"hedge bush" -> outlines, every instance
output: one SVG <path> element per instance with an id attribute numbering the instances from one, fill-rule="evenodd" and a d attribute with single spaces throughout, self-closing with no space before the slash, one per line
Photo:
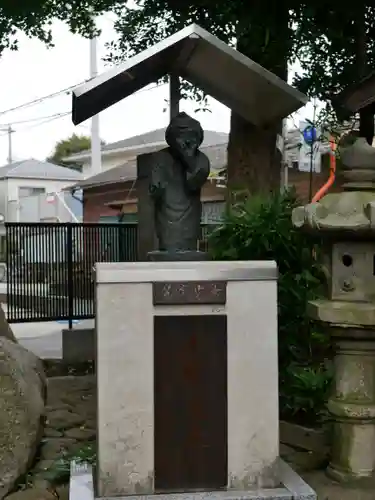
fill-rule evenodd
<path id="1" fill-rule="evenodd" d="M 318 262 L 320 246 L 319 240 L 313 243 L 307 235 L 293 227 L 291 217 L 293 208 L 301 204 L 293 191 L 279 195 L 274 195 L 267 198 L 253 196 L 230 207 L 224 216 L 222 224 L 213 231 L 209 238 L 209 247 L 213 258 L 217 260 L 276 260 L 279 269 L 278 290 L 279 352 L 280 407 L 281 417 L 311 425 L 317 423 L 325 414 L 325 407 L 331 375 L 326 367 L 325 359 L 329 356 L 329 340 L 322 330 L 320 325 L 313 322 L 306 315 L 307 302 L 320 295 L 323 282 L 323 278 Z"/>

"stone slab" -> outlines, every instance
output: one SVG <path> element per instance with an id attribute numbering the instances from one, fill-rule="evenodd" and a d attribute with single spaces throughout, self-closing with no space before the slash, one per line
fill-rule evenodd
<path id="1" fill-rule="evenodd" d="M 263 489 L 255 491 L 224 491 L 197 493 L 186 493 L 164 494 L 137 496 L 109 497 L 104 497 L 99 500 L 294 500 L 295 497 L 285 488 L 279 488 L 275 489 Z"/>
<path id="2" fill-rule="evenodd" d="M 329 444 L 329 438 L 328 433 L 322 429 L 313 429 L 285 421 L 280 421 L 279 428 L 280 438 L 280 442 L 293 447 L 305 450 L 312 451 L 324 454 L 328 454 Z"/>
<path id="3" fill-rule="evenodd" d="M 62 357 L 64 361 L 69 363 L 74 362 L 79 362 L 94 361 L 96 358 L 95 331 L 95 327 L 84 328 L 62 329 Z"/>
<path id="4" fill-rule="evenodd" d="M 335 325 L 346 325 L 353 326 L 358 325 L 365 327 L 371 327 L 375 326 L 375 303 L 359 302 L 332 301 L 323 299 L 308 302 L 307 313 L 311 319 Z"/>
<path id="5" fill-rule="evenodd" d="M 70 490 L 70 500 L 100 500 L 317 500 L 316 494 L 310 486 L 297 474 L 282 459 L 278 459 L 275 465 L 275 472 L 284 486 L 277 488 L 257 488 L 253 490 L 243 491 L 237 491 L 235 490 L 225 491 L 183 493 L 160 494 L 150 495 L 131 495 L 116 497 L 102 497 L 98 498 L 94 496 L 94 486 L 92 468 L 89 464 L 76 465 L 73 461 L 71 467 Z"/>
<path id="6" fill-rule="evenodd" d="M 292 498 L 296 500 L 317 500 L 317 496 L 313 489 L 284 461 L 278 457 L 275 467 L 275 475 L 279 478 L 281 482 L 292 494 Z"/>
<path id="7" fill-rule="evenodd" d="M 94 486 L 92 466 L 86 463 L 79 464 L 72 460 L 70 468 L 69 500 L 94 500 Z"/>
<path id="8" fill-rule="evenodd" d="M 185 281 L 204 280 L 213 281 L 217 280 L 234 281 L 275 281 L 278 277 L 277 265 L 275 261 L 213 261 L 181 262 L 177 261 L 168 263 L 146 262 L 97 263 L 95 271 L 97 284 L 150 283 L 160 281 Z"/>

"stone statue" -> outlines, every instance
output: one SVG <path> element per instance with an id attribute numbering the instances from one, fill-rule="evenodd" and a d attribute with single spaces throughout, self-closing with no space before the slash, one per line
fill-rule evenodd
<path id="1" fill-rule="evenodd" d="M 166 252 L 193 252 L 197 250 L 197 242 L 200 236 L 201 214 L 202 210 L 200 198 L 201 189 L 208 177 L 210 170 L 209 159 L 198 149 L 204 139 L 204 133 L 199 122 L 183 112 L 172 119 L 166 131 L 165 138 L 169 147 L 154 153 L 149 188 L 149 192 L 154 203 L 155 227 L 159 245 L 159 251 Z"/>

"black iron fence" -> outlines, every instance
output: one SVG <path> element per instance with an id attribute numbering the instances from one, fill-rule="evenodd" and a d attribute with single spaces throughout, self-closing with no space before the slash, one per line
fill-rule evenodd
<path id="1" fill-rule="evenodd" d="M 133 224 L 95 224 L 49 223 L 6 223 L 7 249 L 7 305 L 9 322 L 32 322 L 39 321 L 84 319 L 94 317 L 94 266 L 96 262 L 137 261 L 137 226 Z"/>
<path id="2" fill-rule="evenodd" d="M 121 262 L 138 260 L 137 241 L 137 224 L 102 223 L 98 224 L 82 223 L 6 223 L 7 303 L 9 323 L 66 320 L 71 325 L 73 320 L 93 318 L 95 313 L 95 305 L 94 301 L 95 287 L 94 267 L 96 262 Z M 202 226 L 202 237 L 199 245 L 201 250 L 207 250 L 207 237 L 213 226 Z"/>

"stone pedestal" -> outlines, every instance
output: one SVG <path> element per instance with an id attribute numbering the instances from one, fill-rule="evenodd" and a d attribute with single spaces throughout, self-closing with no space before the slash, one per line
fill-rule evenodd
<path id="1" fill-rule="evenodd" d="M 329 410 L 335 419 L 334 434 L 332 453 L 328 473 L 335 479 L 339 481 L 372 477 L 375 466 L 375 424 L 375 330 L 368 329 L 336 327 L 332 331 L 332 338 L 335 350 L 335 381 L 333 393 L 328 405 Z"/>
<path id="2" fill-rule="evenodd" d="M 98 492 L 100 497 L 182 491 L 244 490 L 279 486 L 274 467 L 278 456 L 279 439 L 278 430 L 277 297 L 277 270 L 274 262 L 151 262 L 145 263 L 97 264 L 96 330 L 97 343 L 98 419 Z"/>
<path id="3" fill-rule="evenodd" d="M 294 225 L 321 237 L 324 242 L 323 268 L 327 278 L 326 298 L 309 303 L 307 312 L 311 318 L 320 321 L 325 325 L 335 347 L 334 370 L 334 385 L 328 406 L 334 422 L 333 444 L 331 462 L 327 471 L 335 480 L 348 481 L 374 478 L 375 472 L 375 286 L 375 149 L 369 146 L 364 139 L 358 139 L 354 144 L 341 151 L 341 158 L 344 165 L 344 193 L 327 194 L 320 202 L 295 209 L 293 219 Z"/>

